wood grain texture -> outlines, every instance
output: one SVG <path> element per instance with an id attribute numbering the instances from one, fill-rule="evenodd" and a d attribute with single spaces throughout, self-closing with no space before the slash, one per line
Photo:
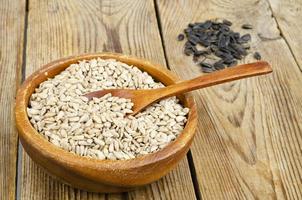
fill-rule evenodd
<path id="1" fill-rule="evenodd" d="M 302 1 L 298 0 L 268 0 L 270 4 L 273 14 L 274 18 L 277 20 L 278 26 L 283 36 L 287 42 L 295 58 L 295 59 L 299 66 L 301 71 L 302 71 L 302 45 L 301 47 L 302 39 L 301 33 L 302 31 Z"/>
<path id="2" fill-rule="evenodd" d="M 0 159 L 1 157 L 0 166 L 0 199 L 15 199 L 15 193 L 16 165 L 18 139 L 17 138 L 17 133 L 15 127 L 13 111 L 15 94 L 17 88 L 21 81 L 23 41 L 23 34 L 25 11 L 25 1 L 13 2 L 5 0 L 0 0 L 0 103 Z"/>
<path id="3" fill-rule="evenodd" d="M 243 33 L 248 32 L 252 34 L 253 42 L 252 47 L 260 52 L 263 58 L 272 64 L 274 73 L 265 77 L 253 78 L 201 90 L 194 93 L 199 115 L 199 129 L 191 149 L 202 198 L 208 199 L 302 199 L 302 154 L 301 150 L 302 142 L 302 125 L 301 121 L 302 115 L 302 95 L 301 90 L 302 78 L 298 67 L 285 41 L 281 38 L 276 22 L 272 16 L 268 2 L 261 0 L 248 0 L 239 2 L 230 0 L 214 0 L 204 1 L 192 0 L 186 1 L 182 0 L 174 1 L 157 0 L 163 33 L 163 39 L 170 68 L 183 78 L 188 79 L 197 76 L 201 73 L 200 67 L 194 64 L 191 57 L 184 56 L 182 51 L 184 43 L 177 41 L 177 36 L 190 22 L 203 21 L 213 18 L 226 18 L 234 22 L 233 28 Z M 240 26 L 244 23 L 251 23 L 254 27 L 253 31 L 241 30 Z M 263 41 L 259 38 L 258 34 L 280 39 Z M 249 56 L 244 62 L 252 61 Z"/>
<path id="4" fill-rule="evenodd" d="M 164 65 L 165 63 L 157 25 L 153 2 L 149 1 L 123 1 L 119 0 L 111 1 L 74 1 L 68 0 L 64 1 L 54 0 L 43 1 L 31 0 L 29 6 L 26 72 L 26 76 L 28 76 L 42 65 L 50 61 L 61 57 L 88 52 L 108 51 L 119 52 L 145 58 L 157 63 Z M 128 194 L 118 195 L 102 195 L 90 193 L 71 188 L 62 184 L 49 176 L 42 170 L 33 163 L 27 155 L 23 152 L 22 168 L 21 199 L 88 199 L 111 198 L 116 199 L 124 197 L 127 198 Z M 161 188 L 163 184 L 166 192 L 162 195 L 162 199 L 169 199 L 174 195 L 169 193 L 183 194 L 180 198 L 190 197 L 194 198 L 194 191 L 187 162 L 185 159 L 179 167 L 166 177 L 142 190 L 131 192 L 131 195 L 144 196 L 147 200 L 151 197 L 148 195 L 157 192 L 156 188 Z"/>
<path id="5" fill-rule="evenodd" d="M 195 197 L 194 193 L 190 191 L 192 186 L 192 182 L 191 177 L 187 175 L 189 174 L 183 173 L 170 173 L 168 176 L 164 177 L 165 181 L 159 181 L 155 184 L 151 184 L 151 186 L 138 189 L 137 191 L 128 192 L 127 197 L 127 199 L 132 200 L 139 200 L 144 199 L 148 200 L 152 199 L 156 200 L 159 199 L 169 199 L 173 200 L 184 199 L 192 200 L 196 198 Z M 181 162 L 178 167 L 182 169 L 183 168 L 187 168 L 187 162 Z M 178 182 L 181 180 L 181 183 Z"/>

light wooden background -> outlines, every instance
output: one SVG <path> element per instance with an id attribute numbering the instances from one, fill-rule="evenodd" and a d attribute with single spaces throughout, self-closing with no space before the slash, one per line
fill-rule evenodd
<path id="1" fill-rule="evenodd" d="M 296 0 L 122 0 L 0 0 L 0 159 L 0 200 L 21 199 L 27 200 L 40 199 L 94 200 L 99 199 L 121 200 L 126 199 L 293 199 L 302 199 L 302 16 L 302 1 Z M 199 121 L 199 128 L 190 152 L 174 171 L 159 181 L 133 192 L 117 194 L 101 194 L 85 192 L 62 184 L 48 175 L 34 163 L 30 159 L 19 144 L 14 122 L 13 109 L 16 91 L 23 80 L 42 65 L 52 60 L 66 56 L 89 52 L 113 51 L 145 58 L 169 68 L 185 80 L 201 73 L 199 68 L 192 62 L 192 58 L 183 56 L 182 49 L 183 44 L 176 41 L 176 36 L 191 22 L 217 18 L 226 18 L 234 22 L 234 29 L 240 30 L 240 25 L 244 23 L 252 24 L 253 47 L 259 50 L 263 58 L 272 64 L 274 71 L 273 75 L 234 82 L 193 92 L 198 105 Z"/>

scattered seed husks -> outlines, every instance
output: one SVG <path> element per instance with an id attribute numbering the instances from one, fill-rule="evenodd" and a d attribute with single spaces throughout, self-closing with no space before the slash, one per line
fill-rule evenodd
<path id="1" fill-rule="evenodd" d="M 178 99 L 175 97 L 168 98 L 156 103 L 134 116 L 125 116 L 132 111 L 133 103 L 128 99 L 116 97 L 108 94 L 100 98 L 94 98 L 90 101 L 82 95 L 90 92 L 103 89 L 116 88 L 144 89 L 165 87 L 162 83 L 155 82 L 151 76 L 145 72 L 140 71 L 137 67 L 132 66 L 113 60 L 103 60 L 99 58 L 87 61 L 82 61 L 76 64 L 71 65 L 62 72 L 54 77 L 40 84 L 31 97 L 27 111 L 32 126 L 50 142 L 59 147 L 67 151 L 83 156 L 100 159 L 121 160 L 134 158 L 138 156 L 154 152 L 163 148 L 177 137 L 184 128 L 189 110 L 178 103 Z"/>

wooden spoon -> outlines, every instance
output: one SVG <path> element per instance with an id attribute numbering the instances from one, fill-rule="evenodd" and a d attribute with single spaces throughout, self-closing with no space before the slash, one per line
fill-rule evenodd
<path id="1" fill-rule="evenodd" d="M 232 67 L 205 75 L 203 75 L 193 79 L 180 82 L 176 84 L 170 85 L 166 87 L 157 89 L 146 89 L 142 90 L 126 89 L 110 89 L 100 90 L 83 95 L 90 100 L 94 97 L 98 98 L 110 92 L 114 96 L 130 99 L 135 104 L 132 108 L 133 112 L 131 115 L 134 115 L 151 104 L 162 99 L 195 90 L 219 84 L 253 76 L 261 75 L 271 73 L 272 69 L 268 63 L 264 61 L 257 62 L 248 64 L 243 64 L 238 66 Z"/>

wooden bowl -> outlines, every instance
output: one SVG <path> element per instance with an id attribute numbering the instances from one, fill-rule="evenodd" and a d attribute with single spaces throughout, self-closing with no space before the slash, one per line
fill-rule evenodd
<path id="1" fill-rule="evenodd" d="M 95 53 L 69 57 L 57 60 L 47 64 L 27 78 L 17 93 L 15 112 L 16 123 L 20 139 L 24 149 L 33 160 L 62 181 L 74 187 L 96 192 L 116 192 L 127 191 L 136 187 L 148 184 L 161 178 L 174 168 L 181 159 L 185 157 L 194 136 L 197 125 L 197 117 L 196 106 L 193 99 L 190 95 L 183 95 L 179 97 L 182 103 L 191 110 L 188 115 L 188 120 L 182 133 L 175 140 L 159 151 L 132 159 L 126 160 L 101 160 L 84 157 L 68 152 L 60 148 L 49 142 L 38 133 L 31 124 L 28 118 L 26 110 L 31 95 L 40 83 L 58 74 L 73 63 L 77 63 L 80 60 L 87 60 L 99 57 L 105 59 L 114 59 L 137 67 L 143 71 L 147 72 L 157 80 L 167 85 L 173 84 L 179 79 L 169 71 L 159 66 L 144 60 L 119 54 L 109 53 Z"/>

